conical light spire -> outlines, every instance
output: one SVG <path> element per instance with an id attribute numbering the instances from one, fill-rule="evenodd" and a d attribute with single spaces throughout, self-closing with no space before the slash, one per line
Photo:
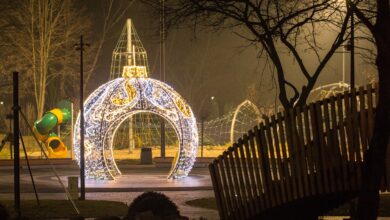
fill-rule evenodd
<path id="1" fill-rule="evenodd" d="M 110 76 L 110 80 L 120 77 L 128 78 L 133 77 L 148 77 L 149 70 L 148 66 L 146 49 L 145 50 L 132 22 L 131 19 L 127 19 L 127 20 L 116 46 L 113 52 Z"/>

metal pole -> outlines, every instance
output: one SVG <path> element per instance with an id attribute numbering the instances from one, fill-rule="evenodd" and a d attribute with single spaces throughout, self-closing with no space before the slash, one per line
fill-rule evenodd
<path id="1" fill-rule="evenodd" d="M 20 132 L 20 138 L 24 153 L 28 168 L 29 172 L 33 187 L 37 203 L 38 206 L 40 206 L 40 203 L 36 187 L 35 183 L 31 169 L 31 166 L 30 165 L 28 156 L 24 142 L 22 134 Z"/>
<path id="2" fill-rule="evenodd" d="M 13 117 L 12 113 L 8 114 L 7 116 L 9 120 L 9 127 L 10 125 L 9 133 L 12 134 L 12 128 L 13 130 L 12 125 L 12 121 Z M 11 142 L 9 146 L 10 150 L 10 158 L 11 160 L 13 159 L 13 155 L 12 144 Z"/>
<path id="3" fill-rule="evenodd" d="M 83 52 L 84 46 L 83 37 L 81 34 L 80 39 L 80 90 L 80 200 L 85 200 L 85 156 L 84 135 L 84 111 L 83 102 L 84 98 L 83 93 L 84 93 L 83 84 L 84 84 L 83 80 Z"/>
<path id="4" fill-rule="evenodd" d="M 351 46 L 350 57 L 350 77 L 350 84 L 351 88 L 355 88 L 355 63 L 354 42 L 354 15 L 352 12 L 351 21 L 351 33 L 350 42 Z"/>
<path id="5" fill-rule="evenodd" d="M 161 136 L 161 153 L 160 155 L 163 159 L 165 156 L 165 122 L 163 118 L 161 118 L 160 122 L 161 132 L 160 130 Z"/>
<path id="6" fill-rule="evenodd" d="M 19 217 L 21 216 L 20 207 L 20 170 L 19 139 L 19 108 L 20 110 L 19 103 L 19 91 L 18 72 L 13 72 L 13 123 L 14 121 L 13 130 L 13 134 L 14 156 L 14 205 Z"/>
<path id="7" fill-rule="evenodd" d="M 70 131 L 71 143 L 71 157 L 72 161 L 74 159 L 74 155 L 73 151 L 74 147 L 74 142 L 73 138 L 74 134 L 73 131 L 74 133 L 74 113 L 73 108 L 74 110 L 73 105 L 74 105 L 72 101 L 71 106 L 71 127 Z"/>
<path id="8" fill-rule="evenodd" d="M 161 0 L 160 3 L 161 7 L 160 16 L 160 62 L 160 80 L 164 82 L 165 82 L 165 12 L 164 10 L 165 0 Z M 161 118 L 161 124 L 160 122 L 161 128 L 160 127 L 161 138 L 161 157 L 165 157 L 165 130 L 165 122 L 163 118 Z"/>
<path id="9" fill-rule="evenodd" d="M 204 140 L 204 118 L 202 115 L 201 120 L 201 157 L 203 157 Z"/>

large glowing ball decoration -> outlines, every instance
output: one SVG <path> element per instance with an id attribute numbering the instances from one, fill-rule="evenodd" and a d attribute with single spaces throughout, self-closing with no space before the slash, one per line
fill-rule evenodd
<path id="1" fill-rule="evenodd" d="M 113 138 L 116 130 L 124 120 L 134 114 L 145 112 L 157 114 L 167 120 L 175 129 L 179 142 L 179 147 L 177 157 L 167 178 L 176 179 L 186 177 L 192 168 L 195 161 L 198 142 L 198 134 L 196 120 L 191 109 L 181 96 L 165 83 L 154 79 L 140 77 L 142 78 L 119 78 L 112 80 L 101 86 L 92 93 L 84 103 L 85 113 L 85 169 L 86 177 L 92 179 L 112 179 L 121 173 L 116 164 L 113 154 Z M 79 116 L 76 122 L 74 136 L 74 150 L 76 158 L 79 164 L 80 143 Z"/>

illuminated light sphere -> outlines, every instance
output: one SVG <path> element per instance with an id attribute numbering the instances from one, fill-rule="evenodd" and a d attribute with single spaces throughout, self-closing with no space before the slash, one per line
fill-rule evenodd
<path id="1" fill-rule="evenodd" d="M 117 78 L 101 86 L 92 93 L 85 102 L 84 106 L 85 110 L 85 170 L 87 178 L 98 179 L 112 179 L 116 176 L 121 174 L 115 162 L 113 154 L 113 140 L 115 132 L 124 120 L 134 114 L 146 112 L 156 114 L 167 120 L 175 130 L 179 141 L 179 146 L 178 153 L 168 177 L 176 179 L 186 177 L 192 168 L 195 161 L 198 142 L 198 136 L 196 120 L 190 108 L 183 98 L 168 85 L 160 81 L 149 78 Z M 75 126 L 74 149 L 76 158 L 79 162 L 80 145 L 79 124 L 79 116 Z"/>
<path id="2" fill-rule="evenodd" d="M 168 121 L 174 129 L 177 135 L 179 141 L 178 152 L 168 176 L 168 178 L 179 179 L 187 176 L 192 168 L 195 161 L 198 142 L 198 132 L 195 117 L 190 107 L 180 95 L 165 83 L 154 79 L 148 78 L 148 69 L 146 52 L 129 18 L 114 51 L 110 78 L 113 79 L 102 85 L 91 94 L 84 103 L 85 131 L 85 174 L 87 178 L 94 179 L 113 179 L 121 173 L 116 164 L 113 153 L 113 140 L 115 132 L 125 120 L 135 114 L 144 112 L 159 115 Z M 74 134 L 74 151 L 76 159 L 80 164 L 80 118 L 78 117 L 75 125 Z M 121 71 L 121 77 L 118 76 Z"/>

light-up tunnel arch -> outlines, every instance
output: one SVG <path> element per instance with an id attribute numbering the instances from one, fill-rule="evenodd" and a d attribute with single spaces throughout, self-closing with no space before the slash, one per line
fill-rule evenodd
<path id="1" fill-rule="evenodd" d="M 118 78 L 108 82 L 97 89 L 89 96 L 84 105 L 85 111 L 85 171 L 87 178 L 96 179 L 112 179 L 116 176 L 121 174 L 115 162 L 113 154 L 113 138 L 116 130 L 124 120 L 134 114 L 145 112 L 156 114 L 167 120 L 175 130 L 179 141 L 179 146 L 177 158 L 175 159 L 170 172 L 167 178 L 181 178 L 187 176 L 195 162 L 196 152 L 198 144 L 198 135 L 195 117 L 189 106 L 179 94 L 166 84 L 160 81 L 149 78 L 144 78 Z M 79 144 L 79 117 L 76 122 L 74 136 L 74 148 L 76 159 L 79 160 L 80 147 Z"/>
<path id="2" fill-rule="evenodd" d="M 255 114 L 255 120 L 256 122 L 260 122 L 262 120 L 261 117 L 261 113 L 258 107 L 250 101 L 248 100 L 246 100 L 244 101 L 238 105 L 234 112 L 231 125 L 230 128 L 230 143 L 232 144 L 236 141 L 235 130 L 236 123 L 237 117 L 241 110 L 241 109 L 245 108 L 252 109 L 252 110 Z M 238 136 L 240 136 L 243 134 L 239 134 Z"/>

